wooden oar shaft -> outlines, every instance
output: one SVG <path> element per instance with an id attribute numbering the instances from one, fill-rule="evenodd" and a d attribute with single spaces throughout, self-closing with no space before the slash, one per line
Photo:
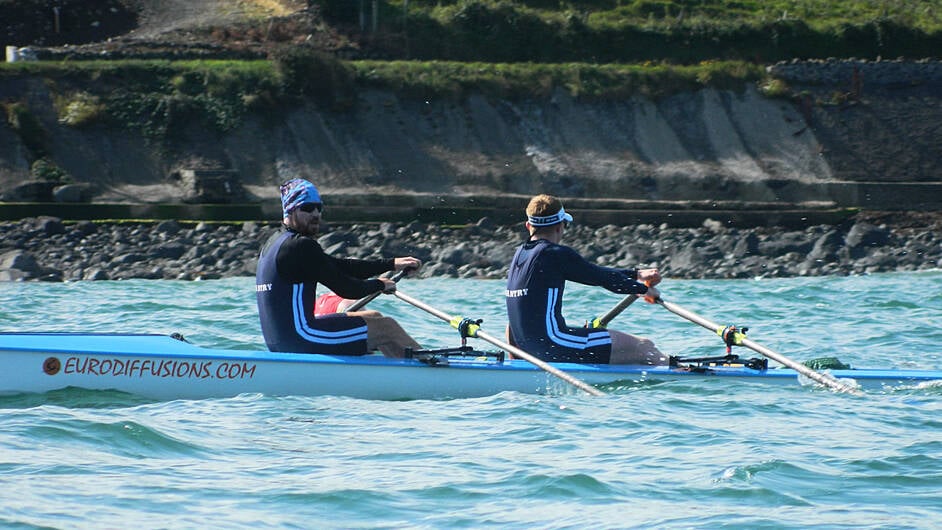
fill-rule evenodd
<path id="1" fill-rule="evenodd" d="M 519 348 L 506 343 L 478 329 L 474 336 L 505 350 L 531 363 L 554 376 L 592 395 L 599 396 L 605 395 L 602 392 L 586 383 Z M 435 316 L 447 322 L 451 322 L 454 317 L 397 290 L 395 296 L 406 302 Z"/>
<path id="2" fill-rule="evenodd" d="M 603 316 L 598 319 L 599 327 L 607 327 L 608 323 L 612 320 L 633 303 L 641 296 L 639 295 L 633 294 L 625 297 L 615 306 Z"/>
<path id="3" fill-rule="evenodd" d="M 383 292 L 379 291 L 368 295 L 358 300 L 349 306 L 344 312 L 350 312 L 357 311 L 376 298 Z M 394 282 L 398 282 L 405 274 L 406 270 L 401 270 L 391 277 Z"/>
<path id="4" fill-rule="evenodd" d="M 783 355 L 756 343 L 749 339 L 744 338 L 740 344 L 782 364 L 815 381 L 840 392 L 859 393 L 856 389 L 840 381 L 833 377 L 816 371 Z M 659 299 L 656 302 L 672 312 L 715 333 L 722 327 L 707 319 L 670 302 Z"/>

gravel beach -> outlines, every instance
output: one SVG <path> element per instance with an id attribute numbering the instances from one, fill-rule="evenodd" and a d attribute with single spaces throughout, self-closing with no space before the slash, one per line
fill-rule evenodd
<path id="1" fill-rule="evenodd" d="M 798 231 L 764 227 L 746 229 L 725 227 L 718 221 L 706 220 L 700 228 L 675 228 L 651 225 L 591 227 L 573 224 L 562 241 L 598 264 L 615 267 L 659 267 L 667 278 L 732 278 L 843 275 L 942 268 L 942 213 L 860 213 L 839 226 L 815 225 Z M 0 224 L 0 281 L 50 281 L 117 280 L 134 278 L 195 280 L 254 275 L 258 249 L 279 225 L 250 222 L 238 224 L 182 223 L 173 220 L 147 223 L 65 223 L 54 217 L 41 217 Z M 515 248 L 525 237 L 523 225 L 498 227 L 485 217 L 472 226 L 450 227 L 429 224 L 327 225 L 318 240 L 330 255 L 367 258 L 413 255 L 426 262 L 419 277 L 503 278 Z"/>

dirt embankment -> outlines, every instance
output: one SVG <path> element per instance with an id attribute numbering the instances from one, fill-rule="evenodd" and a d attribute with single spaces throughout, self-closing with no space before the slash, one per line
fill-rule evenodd
<path id="1" fill-rule="evenodd" d="M 495 101 L 473 96 L 461 102 L 404 100 L 386 92 L 361 92 L 353 110 L 329 113 L 313 107 L 299 107 L 279 116 L 249 117 L 241 127 L 222 135 L 195 126 L 170 149 L 156 149 L 143 138 L 121 130 L 75 129 L 59 123 L 50 89 L 38 80 L 4 85 L 0 90 L 0 99 L 26 101 L 45 129 L 50 157 L 78 183 L 88 183 L 99 201 L 176 202 L 184 192 L 174 175 L 185 168 L 230 170 L 238 178 L 249 201 L 273 197 L 278 182 L 298 176 L 314 178 L 328 193 L 367 189 L 448 194 L 526 193 L 541 190 L 569 197 L 594 197 L 669 201 L 692 200 L 736 200 L 762 202 L 841 202 L 842 183 L 857 181 L 930 183 L 942 181 L 941 98 L 920 87 L 877 92 L 850 103 L 805 108 L 791 101 L 765 98 L 750 86 L 737 93 L 706 90 L 655 101 L 640 98 L 614 103 L 584 103 L 559 92 L 550 102 Z M 13 200 L 17 184 L 30 179 L 30 153 L 8 121 L 0 123 L 0 189 Z"/>
<path id="2" fill-rule="evenodd" d="M 60 124 L 53 104 L 54 92 L 38 79 L 0 85 L 0 100 L 25 102 L 44 128 L 50 158 L 79 184 L 87 185 L 84 195 L 96 201 L 177 202 L 186 192 L 180 169 L 215 169 L 236 176 L 238 200 L 265 200 L 274 196 L 279 182 L 299 175 L 317 181 L 328 194 L 370 189 L 393 193 L 468 194 L 528 194 L 539 190 L 570 197 L 666 201 L 725 200 L 852 205 L 870 197 L 855 182 L 918 183 L 899 192 L 921 205 L 927 198 L 910 190 L 942 181 L 942 81 L 932 75 L 939 63 L 926 62 L 901 65 L 908 72 L 930 72 L 897 82 L 868 74 L 879 63 L 853 62 L 863 75 L 834 74 L 850 62 L 809 65 L 820 76 L 782 74 L 786 83 L 806 96 L 800 100 L 766 98 L 750 85 L 738 91 L 705 90 L 655 101 L 640 97 L 615 103 L 586 103 L 559 92 L 549 101 L 496 101 L 474 95 L 462 101 L 413 101 L 382 92 L 361 92 L 350 110 L 335 113 L 301 105 L 276 116 L 249 116 L 241 127 L 222 135 L 193 125 L 184 140 L 158 149 L 129 131 L 73 128 Z M 133 47 L 143 42 L 196 43 L 236 34 L 218 29 L 277 16 L 312 16 L 301 2 L 289 0 L 187 1 L 126 0 L 138 18 L 135 29 L 98 46 Z M 8 119 L 0 122 L 0 192 L 6 200 L 30 200 L 18 186 L 31 178 L 30 151 Z"/>

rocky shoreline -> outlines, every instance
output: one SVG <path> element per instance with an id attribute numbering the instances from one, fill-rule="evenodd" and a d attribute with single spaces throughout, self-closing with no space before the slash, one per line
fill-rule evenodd
<path id="1" fill-rule="evenodd" d="M 656 266 L 669 278 L 743 278 L 865 274 L 942 268 L 942 217 L 940 213 L 861 213 L 838 226 L 818 225 L 799 230 L 768 228 L 729 228 L 717 221 L 708 220 L 695 229 L 648 225 L 591 227 L 574 224 L 568 231 L 564 241 L 598 264 L 615 267 Z M 59 281 L 145 279 L 199 280 L 254 275 L 258 248 L 279 225 L 250 222 L 239 224 L 183 223 L 171 220 L 147 223 L 80 222 L 64 223 L 58 218 L 42 217 L 0 224 L 0 281 Z M 415 222 L 404 225 L 333 225 L 318 239 L 328 253 L 339 256 L 369 258 L 414 255 L 426 263 L 420 277 L 503 278 L 514 249 L 524 238 L 523 226 L 497 226 L 485 218 L 472 226 L 450 227 Z"/>

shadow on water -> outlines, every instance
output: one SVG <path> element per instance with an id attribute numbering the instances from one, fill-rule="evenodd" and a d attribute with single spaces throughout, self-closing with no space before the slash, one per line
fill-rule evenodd
<path id="1" fill-rule="evenodd" d="M 0 396 L 0 409 L 24 409 L 51 405 L 72 408 L 81 408 L 94 409 L 131 407 L 158 402 L 157 401 L 132 394 L 114 390 L 90 390 L 71 387 L 43 393 L 23 393 Z"/>

